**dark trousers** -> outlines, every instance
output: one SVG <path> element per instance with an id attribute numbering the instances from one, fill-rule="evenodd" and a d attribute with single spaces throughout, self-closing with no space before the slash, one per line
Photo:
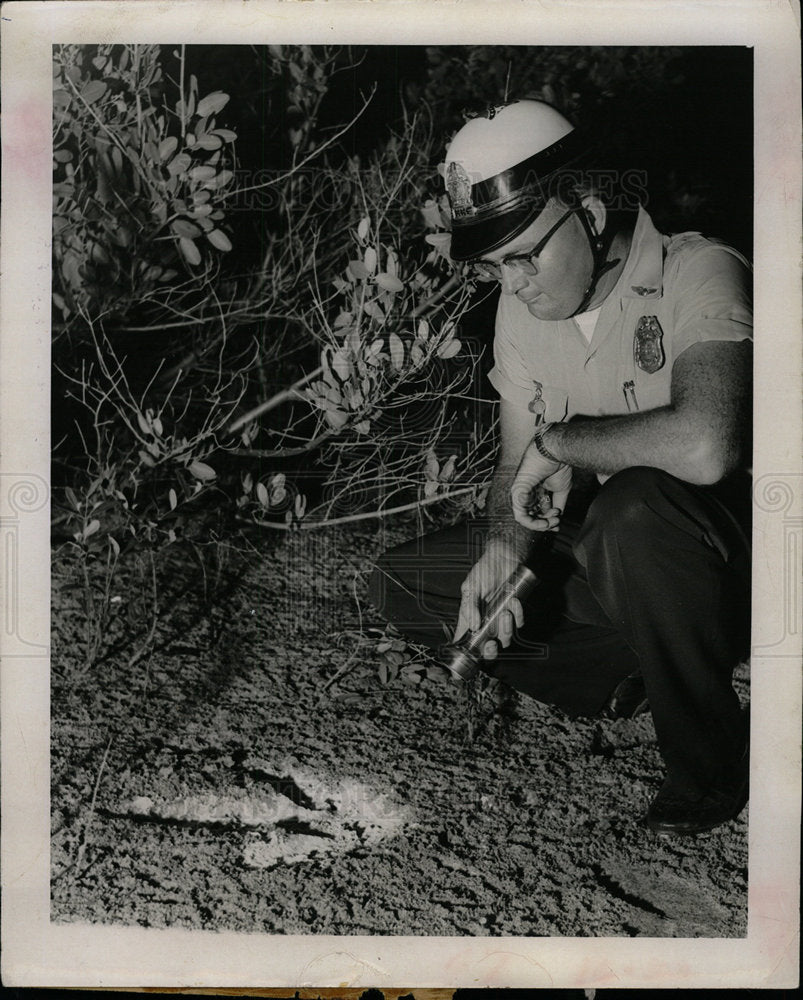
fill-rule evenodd
<path id="1" fill-rule="evenodd" d="M 744 724 L 731 680 L 733 668 L 748 653 L 750 620 L 750 557 L 744 520 L 750 501 L 734 489 L 694 487 L 654 468 L 631 468 L 612 476 L 598 491 L 579 521 L 566 520 L 555 535 L 550 557 L 536 568 L 542 581 L 525 607 L 525 624 L 514 641 L 486 671 L 516 689 L 576 716 L 597 714 L 618 682 L 638 670 L 643 677 L 668 778 L 678 790 L 695 794 L 726 784 L 744 746 Z M 380 557 L 371 579 L 370 596 L 376 608 L 408 638 L 434 648 L 451 638 L 460 606 L 460 585 L 483 549 L 487 524 L 469 521 L 397 546 Z M 735 512 L 741 499 L 742 518 Z"/>

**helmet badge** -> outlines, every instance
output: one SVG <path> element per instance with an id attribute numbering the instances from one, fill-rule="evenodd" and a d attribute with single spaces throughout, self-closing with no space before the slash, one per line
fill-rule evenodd
<path id="1" fill-rule="evenodd" d="M 461 164 L 453 160 L 448 166 L 446 174 L 446 186 L 451 204 L 453 214 L 456 219 L 461 219 L 476 214 L 476 208 L 473 204 L 471 196 L 471 180 Z"/>

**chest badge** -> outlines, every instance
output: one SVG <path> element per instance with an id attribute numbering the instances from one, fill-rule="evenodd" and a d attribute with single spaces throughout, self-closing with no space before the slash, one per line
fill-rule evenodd
<path id="1" fill-rule="evenodd" d="M 533 399 L 529 402 L 528 407 L 529 411 L 535 416 L 535 426 L 538 427 L 544 421 L 544 417 L 546 406 L 542 397 L 543 393 L 543 387 L 541 383 L 534 380 L 534 394 Z"/>
<path id="2" fill-rule="evenodd" d="M 663 331 L 656 316 L 641 316 L 638 322 L 634 337 L 634 359 L 637 366 L 648 374 L 652 374 L 661 369 L 665 362 L 665 353 L 662 345 Z"/>

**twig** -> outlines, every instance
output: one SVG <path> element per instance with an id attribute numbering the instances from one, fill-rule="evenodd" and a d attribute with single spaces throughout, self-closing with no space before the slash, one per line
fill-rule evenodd
<path id="1" fill-rule="evenodd" d="M 102 759 L 98 770 L 88 814 L 84 823 L 81 836 L 73 865 L 67 867 L 80 867 L 86 849 L 89 831 L 94 818 L 96 807 L 96 803 L 101 780 L 113 741 L 113 736 L 110 736 Z"/>
<path id="2" fill-rule="evenodd" d="M 303 398 L 298 390 L 308 382 L 321 375 L 323 371 L 323 366 L 319 366 L 315 370 L 304 376 L 291 386 L 275 395 L 270 399 L 260 404 L 230 424 L 224 429 L 229 433 L 233 433 L 249 422 L 279 405 L 292 397 Z"/>
<path id="3" fill-rule="evenodd" d="M 323 371 L 323 365 L 304 376 L 290 387 L 282 391 L 255 407 L 226 427 L 225 432 L 234 433 L 246 424 L 290 399 L 304 397 L 297 391 L 308 382 L 320 376 Z M 457 286 L 461 280 L 455 275 L 444 284 L 441 289 L 413 311 L 412 316 L 417 318 L 427 311 Z"/>
<path id="4" fill-rule="evenodd" d="M 419 508 L 443 500 L 449 499 L 476 491 L 479 487 L 475 485 L 459 489 L 446 494 L 442 494 L 390 508 L 351 515 L 315 522 L 301 522 L 295 525 L 278 522 L 256 520 L 252 522 L 261 527 L 268 527 L 283 530 L 310 530 L 375 518 L 384 517 L 389 515 Z"/>
<path id="5" fill-rule="evenodd" d="M 132 654 L 127 664 L 127 669 L 133 667 L 142 657 L 150 647 L 155 636 L 159 618 L 158 591 L 157 586 L 155 562 L 154 556 L 152 551 L 149 552 L 151 566 L 152 604 L 152 612 L 150 628 L 144 641 Z"/>
<path id="6" fill-rule="evenodd" d="M 223 199 L 235 195 L 240 195 L 249 191 L 262 190 L 273 186 L 290 177 L 299 171 L 308 163 L 317 157 L 329 146 L 348 131 L 364 113 L 373 97 L 376 90 L 376 84 L 374 84 L 369 97 L 351 121 L 341 128 L 330 138 L 324 142 L 321 146 L 317 147 L 301 161 L 290 169 L 270 181 L 260 184 L 253 185 L 243 188 L 234 189 L 222 195 Z"/>
<path id="7" fill-rule="evenodd" d="M 346 661 L 329 680 L 325 684 L 318 699 L 319 705 L 323 698 L 324 694 L 341 678 L 348 672 L 357 654 L 359 647 L 355 645 L 354 649 Z M 352 585 L 358 616 L 358 634 L 362 635 L 362 615 L 361 606 L 356 587 L 359 571 L 355 571 Z"/>

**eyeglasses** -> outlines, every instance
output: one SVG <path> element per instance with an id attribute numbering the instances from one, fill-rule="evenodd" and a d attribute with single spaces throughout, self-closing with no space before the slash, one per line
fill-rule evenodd
<path id="1" fill-rule="evenodd" d="M 499 281 L 502 277 L 502 266 L 518 268 L 521 272 L 527 275 L 533 275 L 537 273 L 535 262 L 553 235 L 577 209 L 573 208 L 567 211 L 550 229 L 542 239 L 528 253 L 510 254 L 505 256 L 498 262 L 486 259 L 478 259 L 467 262 L 466 266 L 469 277 L 483 281 Z"/>

